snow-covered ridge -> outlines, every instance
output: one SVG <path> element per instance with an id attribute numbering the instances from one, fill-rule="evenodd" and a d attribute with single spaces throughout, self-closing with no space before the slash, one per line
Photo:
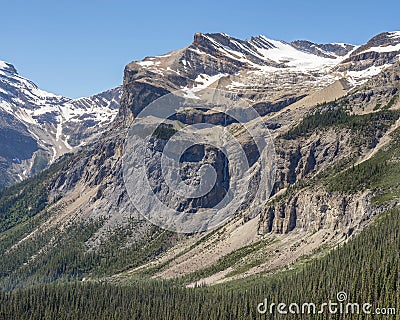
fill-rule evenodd
<path id="1" fill-rule="evenodd" d="M 400 38 L 400 31 L 391 31 L 393 32 L 389 32 L 390 36 L 390 37 L 395 38 Z"/>
<path id="2" fill-rule="evenodd" d="M 391 32 L 382 33 L 374 37 L 365 45 L 360 47 L 356 54 L 369 52 L 384 53 L 400 51 L 400 31 L 395 31 Z"/>
<path id="3" fill-rule="evenodd" d="M 229 57 L 244 62 L 254 67 L 261 66 L 273 66 L 279 68 L 288 68 L 295 69 L 299 71 L 317 70 L 321 68 L 336 65 L 344 58 L 331 52 L 328 52 L 321 49 L 315 44 L 310 44 L 315 47 L 315 50 L 320 51 L 324 56 L 311 53 L 297 48 L 293 45 L 284 41 L 270 39 L 263 35 L 253 37 L 249 40 L 242 40 L 236 39 L 225 34 L 202 34 L 196 37 L 201 38 L 206 40 L 219 51 L 224 53 Z M 342 44 L 328 44 L 332 46 L 337 46 L 353 48 L 354 46 L 340 43 Z M 202 50 L 201 46 L 198 47 Z"/>
<path id="4" fill-rule="evenodd" d="M 14 66 L 4 61 L 1 61 L 0 59 L 0 74 L 4 74 L 5 72 L 10 73 L 17 73 L 17 72 L 14 67 Z"/>
<path id="5" fill-rule="evenodd" d="M 145 75 L 152 79 L 153 75 L 171 76 L 180 80 L 180 86 L 187 95 L 194 97 L 196 92 L 203 88 L 213 85 L 222 85 L 231 90 L 252 90 L 256 92 L 268 92 L 272 100 L 285 92 L 303 94 L 312 88 L 322 88 L 342 78 L 346 79 L 354 86 L 360 85 L 383 70 L 389 67 L 398 60 L 391 55 L 375 64 L 372 58 L 357 56 L 361 53 L 371 51 L 380 52 L 396 52 L 400 50 L 400 31 L 382 33 L 372 38 L 366 45 L 358 46 L 341 42 L 336 42 L 319 44 L 306 40 L 299 40 L 288 42 L 271 39 L 263 35 L 256 36 L 246 40 L 237 39 L 225 33 L 195 34 L 193 42 L 189 46 L 166 54 L 153 57 L 146 57 L 143 61 L 134 62 L 129 66 L 134 69 L 141 68 L 150 72 Z"/>
<path id="6" fill-rule="evenodd" d="M 290 68 L 294 68 L 300 71 L 305 70 L 312 70 L 324 67 L 336 65 L 338 62 L 338 58 L 333 59 L 321 57 L 295 49 L 293 46 L 284 42 L 268 39 L 263 36 L 261 36 L 269 42 L 273 44 L 274 48 L 266 49 L 259 48 L 258 51 L 264 58 L 272 60 L 279 63 L 283 63 Z"/>
<path id="7" fill-rule="evenodd" d="M 12 65 L 0 60 L 0 69 L 5 72 L 0 73 L 0 107 L 15 115 L 22 108 L 26 116 L 21 121 L 33 124 L 38 124 L 38 118 L 43 115 L 55 113 L 59 115 L 66 121 L 72 121 L 79 122 L 79 117 L 85 114 L 98 122 L 110 122 L 116 114 L 118 110 L 121 88 L 112 89 L 90 97 L 85 97 L 77 99 L 72 99 L 50 93 L 40 89 L 31 81 L 13 72 L 6 71 L 11 69 L 15 70 Z"/>
<path id="8" fill-rule="evenodd" d="M 346 58 L 347 53 L 354 49 L 354 45 L 342 43 L 323 44 L 321 45 L 312 43 L 308 41 L 298 41 L 310 45 L 307 49 L 298 45 L 268 38 L 262 35 L 246 40 L 237 39 L 224 33 L 216 33 L 208 34 L 199 33 L 195 34 L 193 43 L 186 48 L 172 52 L 168 54 L 154 57 L 148 57 L 141 61 L 137 61 L 136 64 L 148 70 L 158 74 L 164 75 L 169 71 L 183 76 L 191 69 L 195 68 L 193 63 L 185 54 L 185 50 L 194 53 L 200 57 L 199 60 L 210 59 L 219 59 L 225 56 L 229 61 L 234 61 L 243 68 L 247 68 L 261 72 L 271 72 L 282 70 L 294 72 L 311 72 L 333 67 Z M 220 72 L 207 74 L 213 76 Z"/>
<path id="9" fill-rule="evenodd" d="M 380 46 L 376 47 L 372 47 L 362 52 L 375 52 L 382 53 L 387 52 L 400 51 L 400 43 L 399 43 L 395 45 Z M 400 34 L 399 37 L 400 39 Z"/>

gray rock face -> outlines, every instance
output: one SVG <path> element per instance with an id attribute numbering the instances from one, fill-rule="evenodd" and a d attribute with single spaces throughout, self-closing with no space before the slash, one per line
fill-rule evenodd
<path id="1" fill-rule="evenodd" d="M 39 147 L 37 141 L 33 139 L 28 130 L 27 127 L 10 114 L 0 110 L 0 167 L 0 187 L 8 185 L 13 183 L 15 179 L 13 175 L 13 168 L 18 166 L 32 158 Z M 37 168 L 33 168 L 34 171 Z"/>
<path id="2" fill-rule="evenodd" d="M 181 212 L 195 213 L 202 208 L 213 208 L 225 197 L 229 189 L 230 178 L 229 173 L 229 162 L 225 155 L 218 149 L 209 145 L 194 145 L 185 151 L 179 161 L 180 165 L 179 175 L 185 184 L 194 186 L 198 186 L 202 177 L 200 173 L 200 168 L 204 165 L 208 164 L 214 168 L 216 175 L 216 182 L 212 189 L 205 195 L 200 197 L 182 199 L 176 198 L 171 198 L 172 193 L 169 189 L 164 180 L 160 160 L 161 154 L 163 150 L 163 146 L 167 142 L 164 140 L 154 140 L 152 148 L 153 152 L 147 165 L 150 185 L 159 199 L 168 206 L 172 206 L 176 211 Z"/>
<path id="3" fill-rule="evenodd" d="M 169 82 L 168 80 L 157 83 L 157 79 L 158 77 L 151 74 L 147 74 L 141 71 L 139 67 L 133 65 L 129 65 L 125 68 L 124 85 L 124 89 L 121 100 L 121 107 L 118 116 L 128 124 L 136 115 L 138 115 L 143 108 L 160 97 L 169 93 L 178 87 L 169 87 Z M 166 89 L 164 83 L 165 83 L 167 87 Z"/>
<path id="4" fill-rule="evenodd" d="M 369 200 L 366 194 L 346 195 L 330 193 L 310 188 L 287 198 L 284 202 L 267 207 L 260 217 L 259 232 L 263 234 L 270 233 L 286 234 L 291 232 L 296 229 L 299 232 L 316 232 L 322 229 L 329 229 L 334 232 L 343 233 L 344 236 L 348 236 L 357 227 L 362 226 L 363 222 L 370 220 L 375 213 L 374 209 L 368 207 Z"/>
<path id="5" fill-rule="evenodd" d="M 293 47 L 322 57 L 331 58 L 342 57 L 346 55 L 353 50 L 356 46 L 349 44 L 330 43 L 326 44 L 318 44 L 305 40 L 297 40 L 290 43 Z"/>

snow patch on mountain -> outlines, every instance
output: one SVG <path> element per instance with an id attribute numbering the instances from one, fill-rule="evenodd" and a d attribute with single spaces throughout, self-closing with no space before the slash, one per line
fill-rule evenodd
<path id="1" fill-rule="evenodd" d="M 400 31 L 391 31 L 393 32 L 389 32 L 390 37 L 395 38 L 400 38 Z"/>
<path id="2" fill-rule="evenodd" d="M 195 80 L 195 84 L 194 86 L 190 88 L 186 86 L 182 88 L 183 93 L 184 91 L 184 96 L 187 98 L 191 98 L 195 99 L 199 98 L 194 94 L 197 92 L 202 90 L 206 88 L 223 77 L 228 75 L 221 73 L 223 74 L 219 74 L 212 76 L 210 76 L 206 74 L 199 74 Z"/>
<path id="3" fill-rule="evenodd" d="M 346 79 L 354 86 L 360 85 L 364 83 L 369 79 L 374 76 L 375 76 L 391 65 L 389 64 L 384 64 L 386 65 L 378 66 L 372 66 L 366 69 L 359 71 L 348 71 L 346 75 Z"/>
<path id="4" fill-rule="evenodd" d="M 372 47 L 362 52 L 376 52 L 380 53 L 389 52 L 400 51 L 400 43 L 395 45 L 382 46 L 376 47 Z"/>
<path id="5" fill-rule="evenodd" d="M 313 70 L 317 69 L 336 65 L 338 63 L 338 59 L 334 59 L 321 57 L 301 51 L 296 49 L 292 46 L 288 44 L 281 41 L 273 40 L 267 38 L 263 36 L 260 36 L 265 40 L 272 44 L 275 47 L 268 49 L 258 49 L 258 51 L 263 57 L 274 61 L 279 63 L 283 63 L 288 66 L 296 69 L 299 71 L 304 71 Z"/>

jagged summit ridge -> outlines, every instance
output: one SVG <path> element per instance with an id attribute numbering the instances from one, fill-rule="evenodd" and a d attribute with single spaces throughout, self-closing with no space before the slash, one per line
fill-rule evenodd
<path id="1" fill-rule="evenodd" d="M 337 42 L 320 44 L 305 40 L 297 40 L 289 43 L 284 41 L 273 40 L 261 35 L 245 40 L 238 39 L 225 33 L 203 33 L 199 32 L 194 35 L 193 42 L 186 47 L 161 56 L 147 57 L 144 60 L 130 63 L 126 68 L 126 72 L 143 73 L 143 79 L 147 77 L 155 78 L 166 77 L 179 86 L 173 86 L 173 90 L 199 88 L 206 87 L 217 81 L 221 81 L 227 77 L 238 77 L 230 88 L 237 90 L 244 87 L 257 86 L 262 82 L 286 86 L 291 89 L 298 82 L 306 81 L 308 86 L 327 85 L 344 77 L 355 86 L 362 83 L 396 61 L 396 57 L 398 53 L 396 49 L 400 38 L 400 32 L 388 32 L 375 36 L 365 45 L 360 47 L 350 44 Z M 375 56 L 380 55 L 382 63 L 376 63 L 371 54 Z M 358 55 L 372 50 L 368 55 Z M 153 82 L 150 78 L 145 82 Z"/>
<path id="2" fill-rule="evenodd" d="M 7 72 L 13 74 L 17 74 L 17 71 L 13 65 L 7 62 L 3 61 L 0 60 L 0 72 Z"/>
<path id="3" fill-rule="evenodd" d="M 310 41 L 304 40 L 296 40 L 290 43 L 294 48 L 319 56 L 327 58 L 333 58 L 344 57 L 355 48 L 357 47 L 351 44 L 341 43 L 334 43 L 320 44 L 314 43 Z"/>
<path id="4" fill-rule="evenodd" d="M 147 57 L 141 61 L 136 61 L 127 65 L 125 69 L 125 85 L 132 88 L 125 92 L 123 98 L 124 102 L 119 114 L 126 119 L 129 115 L 129 111 L 124 109 L 129 105 L 135 116 L 140 110 L 141 101 L 146 99 L 139 93 L 146 88 L 157 87 L 161 95 L 179 89 L 187 91 L 190 96 L 194 92 L 210 86 L 217 86 L 245 94 L 254 99 L 262 98 L 264 92 L 268 92 L 268 101 L 280 101 L 300 97 L 331 84 L 340 79 L 345 78 L 353 85 L 358 85 L 368 80 L 371 75 L 377 74 L 382 69 L 372 69 L 361 73 L 354 64 L 343 64 L 357 47 L 351 44 L 339 43 L 319 44 L 303 40 L 294 41 L 290 43 L 284 41 L 274 40 L 261 35 L 245 40 L 238 39 L 225 33 L 198 33 L 194 35 L 192 43 L 185 47 L 159 56 Z"/>
<path id="5" fill-rule="evenodd" d="M 223 33 L 209 33 L 211 34 L 195 33 L 194 40 L 190 47 L 208 54 L 219 53 L 240 61 L 246 62 L 254 67 L 258 65 L 261 66 L 269 66 L 279 68 L 292 67 L 312 69 L 320 67 L 322 65 L 327 65 L 337 63 L 340 58 L 344 56 L 352 50 L 355 46 L 348 44 L 316 44 L 304 41 L 297 41 L 290 43 L 283 41 L 269 39 L 263 35 L 252 37 L 248 40 L 240 40 Z M 315 63 L 310 63 L 313 58 Z"/>
<path id="6" fill-rule="evenodd" d="M 126 70 L 137 69 L 137 65 L 154 75 L 174 74 L 174 77 L 182 77 L 181 87 L 192 86 L 199 74 L 209 77 L 220 75 L 230 75 L 249 70 L 265 73 L 290 71 L 300 73 L 318 72 L 334 67 L 343 61 L 355 47 L 354 45 L 338 43 L 326 44 L 317 44 L 306 41 L 295 41 L 291 43 L 277 40 L 273 40 L 261 35 L 245 40 L 235 38 L 225 33 L 202 33 L 198 32 L 194 36 L 193 42 L 188 46 L 161 56 L 147 57 L 143 60 L 129 64 Z"/>

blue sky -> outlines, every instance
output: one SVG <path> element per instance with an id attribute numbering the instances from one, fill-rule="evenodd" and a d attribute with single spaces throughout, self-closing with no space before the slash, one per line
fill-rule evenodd
<path id="1" fill-rule="evenodd" d="M 343 0 L 319 1 L 243 1 L 210 0 L 194 1 L 132 1 L 118 0 L 110 1 L 94 0 L 47 1 L 43 0 L 27 1 L 18 0 L 8 1 L 0 0 L 1 25 L 0 59 L 14 64 L 20 74 L 32 80 L 45 90 L 70 97 L 87 96 L 113 87 L 122 83 L 124 65 L 133 60 L 140 60 L 146 56 L 160 54 L 183 47 L 191 43 L 195 32 L 224 32 L 243 39 L 255 35 L 263 34 L 271 38 L 289 41 L 297 39 L 305 39 L 317 42 L 345 42 L 360 44 L 382 31 L 400 30 L 400 2 L 383 0 L 377 1 Z"/>

